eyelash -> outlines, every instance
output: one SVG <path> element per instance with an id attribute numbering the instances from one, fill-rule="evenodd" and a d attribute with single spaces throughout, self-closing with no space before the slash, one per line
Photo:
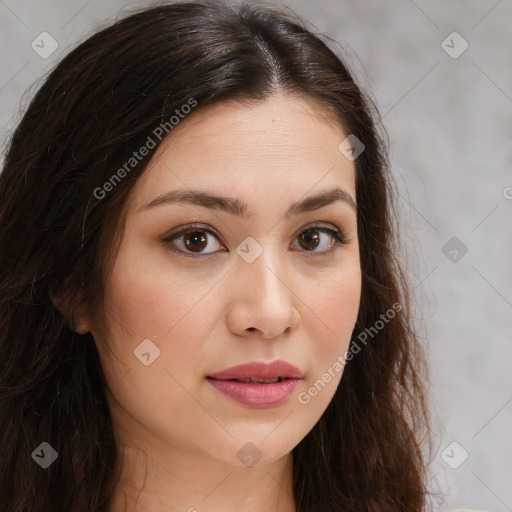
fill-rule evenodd
<path id="1" fill-rule="evenodd" d="M 316 254 L 321 255 L 328 255 L 346 245 L 349 241 L 345 236 L 343 232 L 338 229 L 333 229 L 318 225 L 312 225 L 305 228 L 296 235 L 298 236 L 305 231 L 314 230 L 329 234 L 334 241 L 334 243 L 328 251 L 298 251 L 312 254 L 315 256 L 307 256 L 317 258 Z M 188 233 L 199 231 L 213 235 L 223 245 L 218 234 L 203 224 L 191 224 L 179 228 L 167 236 L 162 238 L 161 242 L 165 244 L 169 244 L 174 240 Z M 204 258 L 212 256 L 219 251 L 205 254 L 186 252 L 180 249 L 170 247 L 171 251 L 190 258 Z"/>

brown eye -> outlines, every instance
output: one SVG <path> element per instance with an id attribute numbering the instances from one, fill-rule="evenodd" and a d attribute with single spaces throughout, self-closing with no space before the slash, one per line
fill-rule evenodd
<path id="1" fill-rule="evenodd" d="M 308 250 L 314 250 L 320 243 L 320 236 L 313 227 L 312 229 L 308 229 L 302 232 L 299 236 L 301 246 Z"/>
<path id="2" fill-rule="evenodd" d="M 198 231 L 194 231 L 183 235 L 184 244 L 187 249 L 193 252 L 200 252 L 206 248 L 208 241 L 208 237 L 203 234 L 205 233 Z"/>
<path id="3" fill-rule="evenodd" d="M 169 245 L 173 251 L 190 257 L 203 256 L 208 256 L 218 251 L 218 249 L 223 247 L 218 240 L 218 236 L 211 230 L 201 226 L 189 226 L 181 228 L 162 240 L 162 242 Z M 213 251 L 205 251 L 210 245 L 210 249 L 213 243 Z M 215 244 L 212 240 L 217 243 L 219 248 L 215 249 Z"/>
<path id="4" fill-rule="evenodd" d="M 300 246 L 303 250 L 303 252 L 309 252 L 316 256 L 317 253 L 320 256 L 330 253 L 341 246 L 349 243 L 343 233 L 337 229 L 332 229 L 322 226 L 311 226 L 304 230 L 296 237 Z M 324 250 L 321 250 L 322 243 L 324 246 Z M 320 250 L 316 249 L 320 246 Z"/>

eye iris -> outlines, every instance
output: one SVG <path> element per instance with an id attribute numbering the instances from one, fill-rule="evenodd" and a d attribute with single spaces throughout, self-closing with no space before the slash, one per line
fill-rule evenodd
<path id="1" fill-rule="evenodd" d="M 313 247 L 304 247 L 308 249 L 313 249 L 317 247 L 320 242 L 320 238 L 318 234 L 318 232 L 313 229 L 309 229 L 301 233 L 300 237 L 301 241 L 301 246 L 303 241 L 308 245 L 312 243 L 313 243 Z M 315 233 L 312 235 L 307 233 Z"/>
<path id="2" fill-rule="evenodd" d="M 185 242 L 185 246 L 194 252 L 201 252 L 206 246 L 207 244 L 207 236 L 205 236 L 203 232 L 189 232 L 183 236 Z M 194 245 L 199 243 L 202 247 L 195 247 L 195 249 L 199 250 L 195 251 L 194 250 Z"/>

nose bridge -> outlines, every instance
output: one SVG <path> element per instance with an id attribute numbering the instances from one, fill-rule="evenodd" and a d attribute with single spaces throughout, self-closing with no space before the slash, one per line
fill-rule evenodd
<path id="1" fill-rule="evenodd" d="M 241 271 L 246 274 L 251 286 L 257 287 L 252 292 L 259 292 L 269 300 L 273 298 L 279 299 L 282 293 L 281 288 L 284 286 L 283 279 L 279 274 L 284 274 L 283 266 L 279 261 L 281 257 L 278 252 L 277 247 L 270 242 L 270 237 L 266 237 L 266 240 L 260 239 L 260 243 L 250 237 L 241 244 L 239 253 L 244 261 L 241 265 Z M 245 254 L 252 256 L 244 258 Z M 247 254 L 242 252 L 248 250 Z"/>
<path id="2" fill-rule="evenodd" d="M 237 323 L 243 318 L 243 325 L 237 325 L 242 330 L 255 328 L 264 333 L 265 337 L 272 337 L 277 336 L 291 327 L 296 320 L 297 314 L 294 309 L 291 291 L 288 284 L 290 272 L 286 268 L 286 255 L 280 253 L 276 245 L 271 242 L 270 236 L 258 243 L 255 239 L 243 241 L 237 249 L 240 255 L 240 259 L 235 266 L 237 289 L 235 294 L 238 303 L 234 309 L 239 312 Z M 241 248 L 247 252 L 240 252 Z"/>

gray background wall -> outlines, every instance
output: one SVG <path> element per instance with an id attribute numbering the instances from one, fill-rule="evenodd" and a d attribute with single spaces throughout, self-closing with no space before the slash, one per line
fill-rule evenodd
<path id="1" fill-rule="evenodd" d="M 317 0 L 285 0 L 289 7 L 313 23 L 318 31 L 339 40 L 347 52 L 348 63 L 363 86 L 369 88 L 381 112 L 392 143 L 392 159 L 404 221 L 404 237 L 408 245 L 408 261 L 417 307 L 417 322 L 431 362 L 433 409 L 436 416 L 434 461 L 431 470 L 431 484 L 441 492 L 436 504 L 441 509 L 464 506 L 493 512 L 512 511 L 512 428 L 512 227 L 512 1 L 440 0 Z M 100 25 L 131 8 L 150 4 L 144 1 L 52 0 L 0 0 L 0 92 L 1 136 L 5 140 L 19 118 L 22 96 L 30 85 L 50 69 L 71 47 Z M 30 46 L 42 32 L 47 32 L 58 42 L 57 50 L 44 60 Z M 36 86 L 24 95 L 24 101 L 34 93 Z"/>

